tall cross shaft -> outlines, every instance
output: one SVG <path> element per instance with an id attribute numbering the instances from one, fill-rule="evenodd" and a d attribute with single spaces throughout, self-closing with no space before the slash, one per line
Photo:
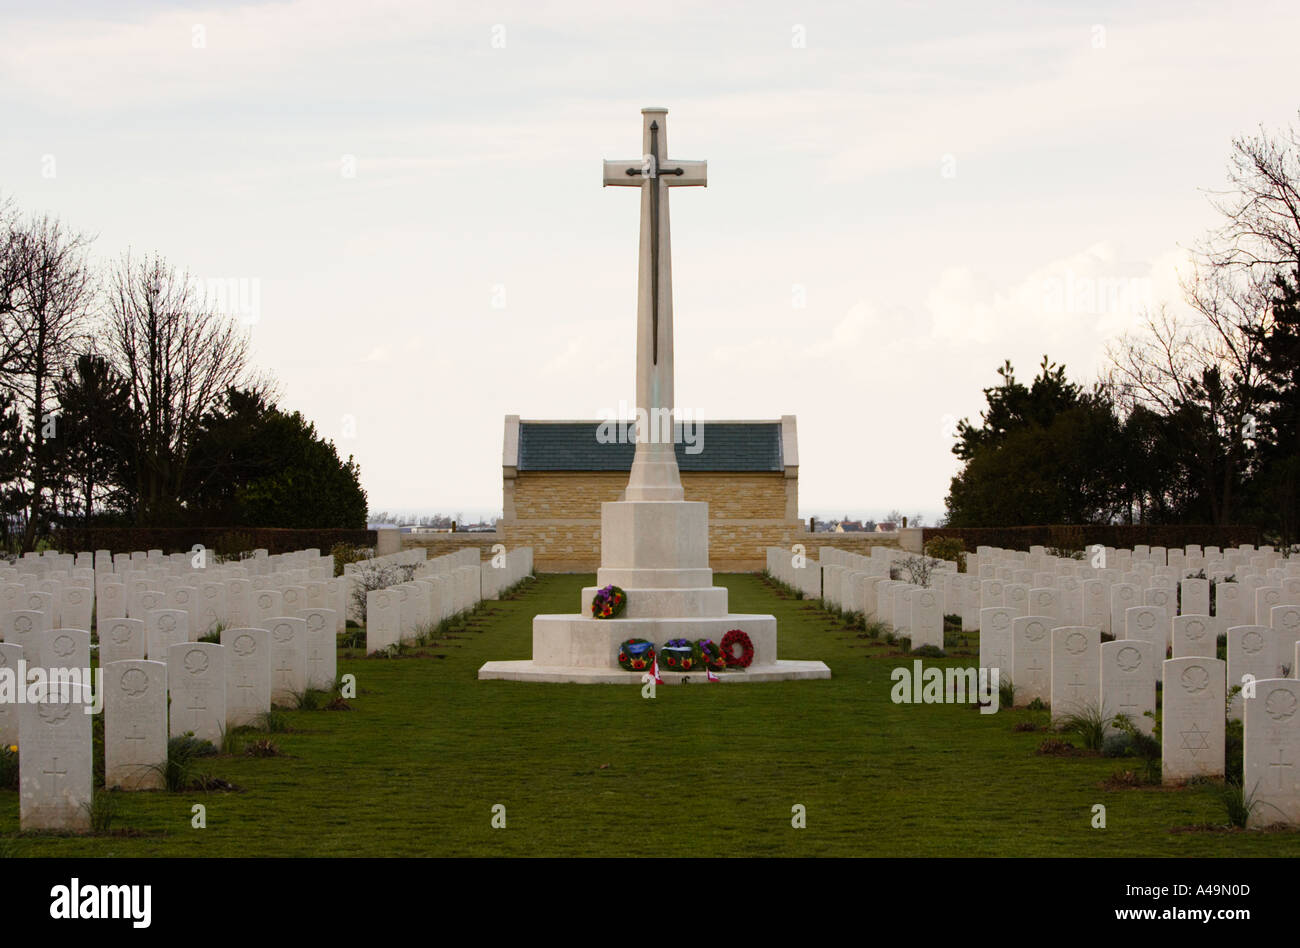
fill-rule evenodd
<path id="1" fill-rule="evenodd" d="M 636 406 L 638 425 L 636 451 L 625 500 L 683 500 L 674 444 L 674 395 L 670 226 L 667 187 L 707 185 L 706 161 L 675 161 L 667 158 L 666 109 L 643 108 L 643 156 L 639 159 L 603 162 L 604 186 L 633 186 L 641 188 L 641 218 L 638 279 L 637 381 Z"/>

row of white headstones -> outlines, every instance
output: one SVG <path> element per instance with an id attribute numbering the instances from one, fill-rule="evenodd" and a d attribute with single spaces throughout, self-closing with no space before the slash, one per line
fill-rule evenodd
<path id="1" fill-rule="evenodd" d="M 471 609 L 482 599 L 494 599 L 532 573 L 532 548 L 524 547 L 508 551 L 500 550 L 488 561 L 481 563 L 478 550 L 470 548 L 430 560 L 419 560 L 411 580 L 366 592 L 366 652 L 371 654 L 414 639 L 423 631 L 458 613 Z"/>
<path id="2" fill-rule="evenodd" d="M 83 831 L 89 827 L 93 769 L 91 719 L 96 695 L 102 695 L 106 787 L 135 790 L 162 786 L 168 738 L 188 733 L 218 745 L 226 729 L 252 724 L 274 704 L 291 707 L 306 689 L 332 690 L 337 676 L 336 633 L 345 627 L 360 566 L 348 564 L 343 577 L 333 578 L 333 559 L 314 549 L 272 556 L 263 551 L 237 563 L 213 564 L 189 554 L 163 555 L 161 550 L 110 558 L 107 553 L 29 556 L 0 569 L 0 745 L 19 747 L 21 828 Z M 377 560 L 403 562 L 446 576 L 454 567 L 467 574 L 470 554 L 479 573 L 477 549 L 426 561 L 426 550 L 416 548 Z M 472 608 L 485 589 L 461 582 L 465 594 L 452 602 L 456 609 Z M 505 587 L 500 569 L 482 569 L 489 598 Z M 98 649 L 103 681 L 94 689 L 90 678 L 91 650 Z M 220 643 L 197 641 L 220 629 Z M 91 644 L 92 613 L 98 643 Z"/>
<path id="3" fill-rule="evenodd" d="M 1225 774 L 1225 722 L 1232 716 L 1244 724 L 1244 789 L 1256 799 L 1252 824 L 1300 823 L 1300 649 L 1300 560 L 1268 547 L 1204 548 L 1190 546 L 1183 550 L 1137 547 L 1132 550 L 1101 549 L 1083 560 L 1053 556 L 1037 546 L 1026 552 L 981 547 L 967 558 L 966 574 L 949 565 L 932 573 L 930 588 L 890 580 L 888 566 L 902 556 L 895 550 L 869 557 L 823 548 L 821 563 L 798 564 L 788 551 L 769 551 L 769 571 L 814 598 L 816 584 L 825 603 L 887 624 L 913 644 L 942 644 L 942 615 L 960 615 L 963 629 L 980 632 L 980 668 L 997 669 L 1001 680 L 1013 682 L 1018 705 L 1038 699 L 1051 706 L 1054 718 L 1095 711 L 1107 719 L 1122 713 L 1148 735 L 1154 728 L 1157 674 L 1162 680 L 1162 776 L 1166 784 Z M 1217 659 L 1217 636 L 1227 636 L 1227 662 Z M 1227 707 L 1228 690 L 1241 688 Z"/>

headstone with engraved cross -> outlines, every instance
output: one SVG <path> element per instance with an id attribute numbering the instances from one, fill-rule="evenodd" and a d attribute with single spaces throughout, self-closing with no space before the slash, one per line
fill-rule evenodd
<path id="1" fill-rule="evenodd" d="M 274 617 L 265 621 L 270 633 L 270 647 L 272 682 L 272 703 L 291 708 L 297 706 L 298 698 L 307 688 L 306 637 L 306 621 L 296 617 Z"/>
<path id="2" fill-rule="evenodd" d="M 1118 715 L 1124 715 L 1143 733 L 1149 735 L 1153 732 L 1156 707 L 1156 687 L 1158 662 L 1155 645 L 1145 640 L 1118 640 L 1100 644 L 1101 710 L 1107 721 L 1111 721 Z M 1115 727 L 1108 726 L 1107 733 L 1115 732 Z"/>
<path id="3" fill-rule="evenodd" d="M 1012 628 L 1015 610 L 1002 606 L 981 608 L 979 622 L 979 664 L 982 669 L 998 669 L 999 682 L 1011 682 Z"/>
<path id="4" fill-rule="evenodd" d="M 1100 709 L 1100 630 L 1094 627 L 1080 626 L 1054 628 L 1051 632 L 1051 682 L 1050 701 L 1053 719 L 1057 719 Z"/>
<path id="5" fill-rule="evenodd" d="M 80 700 L 68 702 L 49 701 L 27 702 L 19 705 L 20 824 L 23 831 L 56 830 L 83 832 L 89 830 L 93 766 L 92 737 L 92 716 L 86 713 L 89 706 Z"/>
<path id="6" fill-rule="evenodd" d="M 168 752 L 167 664 L 158 661 L 120 660 L 104 664 L 104 746 L 106 787 L 128 790 L 162 789 L 165 785 L 163 772 Z"/>
<path id="7" fill-rule="evenodd" d="M 1245 699 L 1243 771 L 1243 790 L 1254 797 L 1255 805 L 1248 818 L 1248 826 L 1264 826 L 1280 823 L 1300 826 L 1300 690 L 1300 681 L 1293 679 L 1265 679 L 1255 683 L 1255 697 Z"/>
<path id="8" fill-rule="evenodd" d="M 210 741 L 219 747 L 226 722 L 226 655 L 224 647 L 215 643 L 182 642 L 170 647 L 167 654 L 168 675 L 167 682 L 171 700 L 169 733 L 173 738 L 191 731 L 196 738 Z"/>
<path id="9" fill-rule="evenodd" d="M 261 716 L 271 709 L 271 680 L 270 633 L 267 629 L 236 628 L 221 630 L 221 644 L 227 649 L 227 727 L 231 728 L 255 724 Z"/>
<path id="10" fill-rule="evenodd" d="M 307 683 L 308 687 L 325 691 L 333 691 L 337 668 L 337 643 L 336 632 L 337 618 L 334 610 L 323 608 L 307 608 L 299 611 L 298 616 L 305 621 L 305 639 Z M 419 588 L 419 597 L 425 606 L 427 616 L 428 601 L 427 586 L 412 583 Z"/>
<path id="11" fill-rule="evenodd" d="M 1043 616 L 1018 616 L 1012 622 L 1012 661 L 1011 678 L 1014 683 L 1017 703 L 1031 703 L 1036 698 L 1048 704 L 1051 700 L 1051 688 L 1050 671 L 1052 641 L 1050 631 L 1056 620 Z"/>

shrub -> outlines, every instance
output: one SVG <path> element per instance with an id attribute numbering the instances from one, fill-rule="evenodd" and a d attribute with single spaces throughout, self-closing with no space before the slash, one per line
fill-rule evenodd
<path id="1" fill-rule="evenodd" d="M 365 559 L 371 558 L 371 551 L 363 547 L 359 547 L 345 542 L 338 542 L 331 547 L 330 553 L 334 561 L 334 577 L 343 575 L 345 565 L 358 562 Z"/>
<path id="2" fill-rule="evenodd" d="M 1104 740 L 1102 748 L 1103 757 L 1114 758 L 1136 756 L 1134 749 L 1134 743 L 1132 735 L 1126 732 L 1121 731 L 1108 734 Z"/>
<path id="3" fill-rule="evenodd" d="M 352 593 L 353 612 L 360 616 L 362 624 L 366 621 L 367 593 L 409 581 L 413 578 L 417 566 L 413 564 L 386 564 L 376 565 L 372 563 L 358 568 L 355 573 L 359 580 L 353 584 Z"/>
<path id="4" fill-rule="evenodd" d="M 923 549 L 926 556 L 936 559 L 957 562 L 958 572 L 966 572 L 966 550 L 964 541 L 958 537 L 944 536 L 938 536 L 926 542 Z"/>
<path id="5" fill-rule="evenodd" d="M 199 770 L 199 762 L 202 758 L 215 756 L 218 752 L 216 747 L 209 741 L 197 739 L 191 731 L 169 739 L 166 762 L 155 767 L 162 776 L 166 789 L 171 792 L 182 792 L 207 783 L 210 778 Z"/>
<path id="6" fill-rule="evenodd" d="M 1150 783 L 1160 783 L 1162 754 L 1159 721 L 1154 725 L 1153 734 L 1149 735 L 1140 730 L 1132 719 L 1127 714 L 1118 714 L 1111 721 L 1111 725 L 1129 737 L 1128 754 L 1142 760 L 1144 767 L 1144 779 Z"/>
<path id="7" fill-rule="evenodd" d="M 92 834 L 106 834 L 110 832 L 116 813 L 118 800 L 116 794 L 100 790 L 93 790 L 91 802 L 83 805 L 89 815 Z"/>
<path id="8" fill-rule="evenodd" d="M 873 639 L 877 639 L 887 635 L 887 626 L 882 622 L 878 620 L 873 620 L 869 622 L 865 622 L 861 635 Z"/>
<path id="9" fill-rule="evenodd" d="M 1108 720 L 1097 706 L 1089 704 L 1076 712 L 1068 714 L 1061 718 L 1058 724 L 1058 730 L 1078 737 L 1086 749 L 1097 751 L 1102 751 L 1108 724 Z"/>
<path id="10" fill-rule="evenodd" d="M 1227 720 L 1225 731 L 1225 778 L 1230 781 L 1234 780 L 1240 784 L 1244 778 L 1243 766 L 1244 742 L 1244 731 L 1243 722 L 1238 719 Z"/>
<path id="11" fill-rule="evenodd" d="M 310 711 L 321 710 L 329 697 L 328 693 L 312 688 L 308 688 L 295 694 L 295 710 Z"/>
<path id="12" fill-rule="evenodd" d="M 935 567 L 939 564 L 939 560 L 924 556 L 911 555 L 897 562 L 890 570 L 891 579 L 901 580 L 906 576 L 906 581 L 919 586 L 928 587 Z"/>
<path id="13" fill-rule="evenodd" d="M 255 727 L 259 730 L 269 733 L 285 733 L 291 731 L 288 717 L 281 711 L 272 709 L 258 715 Z"/>
<path id="14" fill-rule="evenodd" d="M 236 728 L 231 728 L 223 726 L 221 730 L 220 749 L 222 754 L 231 756 L 238 755 L 242 749 L 243 740 Z"/>
<path id="15" fill-rule="evenodd" d="M 215 553 L 222 559 L 239 559 L 251 554 L 256 545 L 251 534 L 243 531 L 228 531 L 217 536 L 213 548 Z"/>
<path id="16" fill-rule="evenodd" d="M 910 655 L 918 657 L 943 658 L 947 656 L 944 650 L 931 644 L 927 644 L 911 650 Z"/>
<path id="17" fill-rule="evenodd" d="M 1012 708 L 1015 704 L 1015 687 L 1013 681 L 1008 677 L 999 676 L 999 684 L 998 682 L 1000 707 Z"/>
<path id="18" fill-rule="evenodd" d="M 1210 784 L 1213 794 L 1224 807 L 1229 825 L 1240 828 L 1246 827 L 1250 817 L 1259 806 L 1259 802 L 1254 792 L 1246 792 L 1240 779 L 1225 779 L 1222 784 Z"/>

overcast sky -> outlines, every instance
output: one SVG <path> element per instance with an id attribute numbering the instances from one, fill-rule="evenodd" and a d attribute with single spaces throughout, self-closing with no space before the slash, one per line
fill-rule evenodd
<path id="1" fill-rule="evenodd" d="M 94 234 L 99 258 L 155 249 L 202 280 L 240 278 L 258 304 L 251 328 L 255 362 L 279 378 L 283 407 L 300 410 L 359 463 L 372 508 L 471 513 L 500 511 L 502 418 L 594 418 L 633 397 L 637 203 L 633 189 L 601 189 L 600 160 L 638 154 L 641 106 L 667 106 L 670 155 L 708 161 L 709 188 L 672 191 L 677 402 L 704 419 L 799 417 L 801 514 L 939 513 L 956 461 L 950 452 L 953 419 L 976 415 L 1004 357 L 1028 380 L 1045 352 L 1086 381 L 1103 365 L 1105 342 L 1135 322 L 1141 305 L 1177 297 L 1175 266 L 1215 218 L 1204 189 L 1222 187 L 1231 137 L 1297 121 L 1296 3 L 677 3 L 411 3 L 321 0 L 269 3 L 44 2 L 0 6 L 0 192 Z"/>

